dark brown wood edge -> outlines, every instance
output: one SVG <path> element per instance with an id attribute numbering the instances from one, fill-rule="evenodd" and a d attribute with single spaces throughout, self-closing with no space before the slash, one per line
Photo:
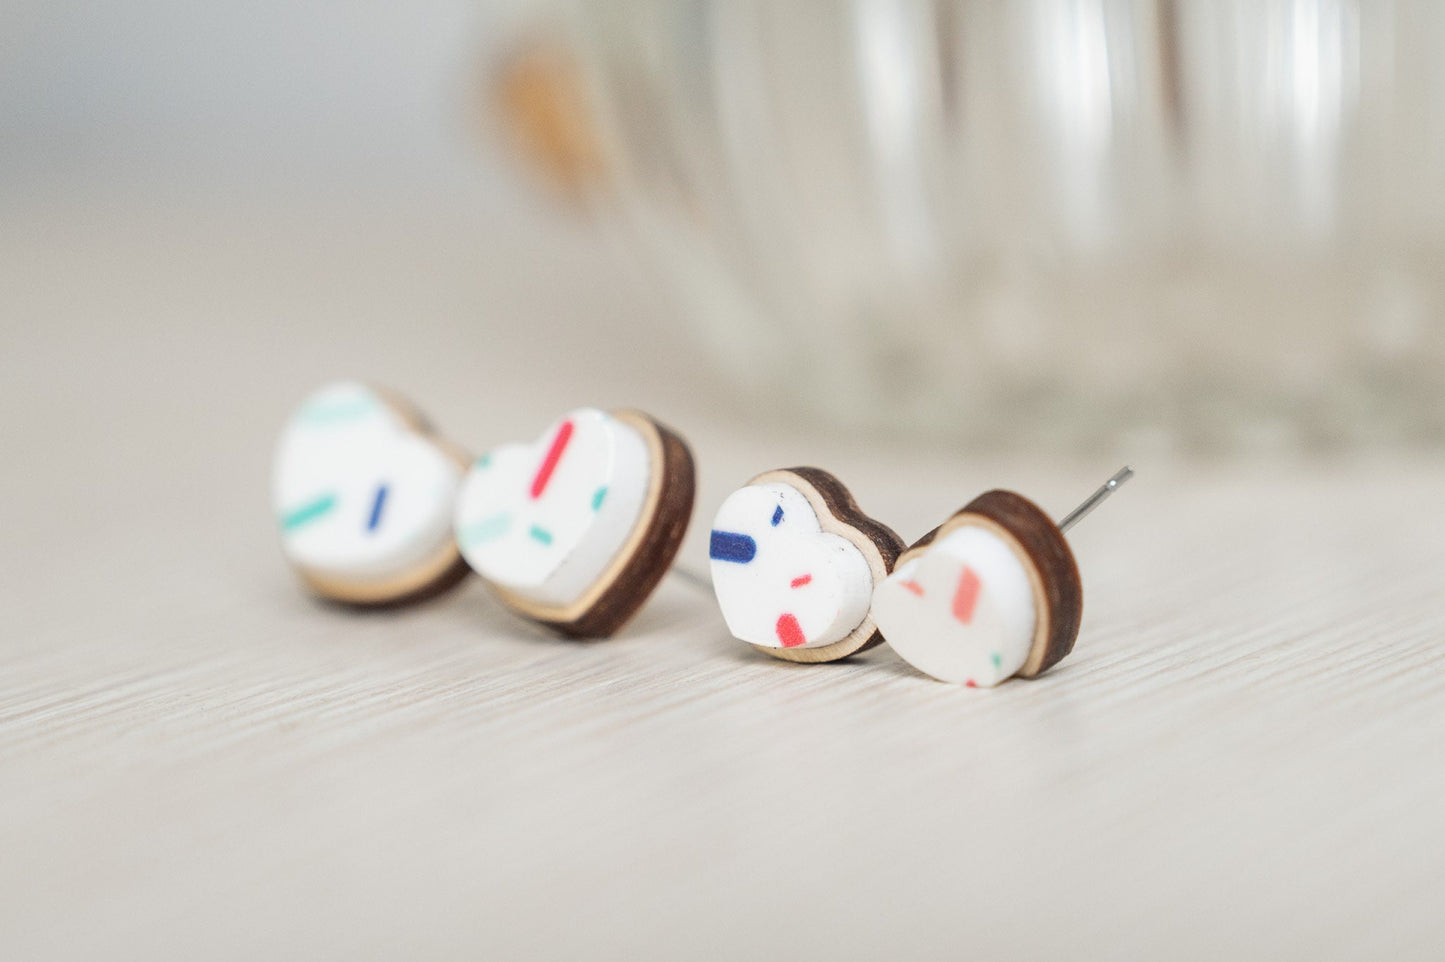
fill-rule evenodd
<path id="1" fill-rule="evenodd" d="M 980 495 L 908 548 L 902 558 L 909 560 L 926 547 L 946 528 L 952 530 L 963 515 L 974 515 L 988 519 L 1012 536 L 1026 556 L 1043 596 L 1044 608 L 1037 616 L 1045 622 L 1043 631 L 1037 633 L 1029 658 L 1017 674 L 1021 677 L 1035 677 L 1071 653 L 1081 624 L 1083 597 L 1081 581 L 1076 561 L 1063 534 L 1050 516 L 1030 500 L 1014 492 L 995 489 Z"/>
<path id="2" fill-rule="evenodd" d="M 319 573 L 300 565 L 291 566 L 308 588 L 320 601 L 342 608 L 356 610 L 385 610 L 409 606 L 440 596 L 460 584 L 470 571 L 453 536 L 440 551 L 408 573 L 375 580 L 344 580 Z M 431 421 L 410 400 L 387 387 L 365 382 L 366 387 L 414 433 L 431 442 L 465 472 L 473 459 L 468 452 L 437 432 Z M 420 582 L 415 572 L 422 572 Z"/>
<path id="3" fill-rule="evenodd" d="M 857 503 L 850 490 L 832 473 L 816 467 L 800 466 L 781 470 L 798 477 L 813 487 L 822 498 L 828 510 L 836 520 L 855 529 L 874 544 L 882 557 L 886 574 L 891 572 L 906 543 L 893 529 L 864 512 Z M 874 648 L 885 640 L 875 626 L 869 637 L 860 644 L 830 660 L 836 660 Z M 765 649 L 770 654 L 775 654 L 777 650 Z"/>
<path id="4" fill-rule="evenodd" d="M 890 571 L 907 544 L 900 535 L 884 523 L 865 513 L 857 503 L 850 491 L 836 476 L 822 469 L 811 467 L 795 467 L 785 469 L 809 482 L 823 497 L 834 517 L 857 529 L 877 545 Z"/>
<path id="5" fill-rule="evenodd" d="M 632 416 L 648 422 L 658 435 L 662 451 L 661 490 L 656 510 L 644 535 L 612 582 L 588 609 L 570 621 L 538 620 L 559 633 L 572 638 L 604 638 L 612 635 L 635 615 L 665 575 L 682 544 L 691 518 L 695 495 L 695 464 L 689 447 L 679 435 L 649 416 L 633 411 Z"/>

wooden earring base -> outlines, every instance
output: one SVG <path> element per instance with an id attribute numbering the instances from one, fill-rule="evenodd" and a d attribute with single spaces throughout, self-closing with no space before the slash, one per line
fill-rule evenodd
<path id="1" fill-rule="evenodd" d="M 298 575 L 311 591 L 323 601 L 349 608 L 375 610 L 403 607 L 431 599 L 445 593 L 460 584 L 471 571 L 453 542 L 432 559 L 407 574 L 381 582 L 369 583 L 341 582 L 302 568 L 296 569 Z"/>
<path id="2" fill-rule="evenodd" d="M 863 512 L 845 485 L 831 473 L 815 467 L 796 467 L 767 472 L 750 480 L 749 486 L 778 482 L 792 487 L 808 499 L 824 531 L 842 536 L 857 546 L 869 565 L 875 586 L 887 578 L 904 546 L 902 538 L 890 528 Z M 869 614 L 847 637 L 833 643 L 816 647 L 780 648 L 753 644 L 755 649 L 780 660 L 802 663 L 822 663 L 836 661 L 878 646 L 884 640 Z"/>
<path id="3" fill-rule="evenodd" d="M 653 471 L 641 517 L 611 567 L 578 601 L 566 606 L 542 606 L 492 582 L 492 590 L 509 608 L 565 636 L 575 638 L 605 638 L 615 633 L 639 610 L 666 573 L 682 543 L 691 517 L 695 494 L 695 464 L 689 447 L 678 434 L 639 411 L 612 411 L 613 416 L 641 434 L 648 446 Z"/>
<path id="4" fill-rule="evenodd" d="M 965 526 L 983 526 L 1005 541 L 1022 563 L 1032 586 L 1036 617 L 1035 633 L 1028 658 L 1015 675 L 1027 678 L 1041 674 L 1071 652 L 1081 624 L 1083 600 L 1082 586 L 1076 561 L 1062 532 L 1045 511 L 1019 494 L 1004 490 L 991 490 L 979 496 L 909 548 L 897 561 L 900 565 L 914 558 L 937 538 Z"/>
<path id="5" fill-rule="evenodd" d="M 406 571 L 375 579 L 343 578 L 297 565 L 292 565 L 298 576 L 311 592 L 327 603 L 353 609 L 380 610 L 403 607 L 431 599 L 447 592 L 461 583 L 471 571 L 452 536 L 445 544 L 430 557 Z M 430 420 L 410 401 L 388 388 L 368 383 L 367 388 L 415 433 L 429 441 L 465 472 L 472 460 L 469 453 L 437 432 Z"/>

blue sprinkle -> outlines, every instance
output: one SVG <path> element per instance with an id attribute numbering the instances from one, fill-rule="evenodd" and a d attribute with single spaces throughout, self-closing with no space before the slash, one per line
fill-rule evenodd
<path id="1" fill-rule="evenodd" d="M 779 525 L 784 515 L 782 506 L 776 507 L 771 519 L 771 525 L 775 527 Z"/>
<path id="2" fill-rule="evenodd" d="M 757 546 L 755 540 L 749 535 L 715 530 L 711 532 L 710 547 L 710 557 L 714 560 L 725 561 L 743 564 L 749 563 L 756 556 Z"/>
<path id="3" fill-rule="evenodd" d="M 378 487 L 367 525 L 367 532 L 373 532 L 378 526 L 388 491 L 388 487 L 385 483 Z"/>

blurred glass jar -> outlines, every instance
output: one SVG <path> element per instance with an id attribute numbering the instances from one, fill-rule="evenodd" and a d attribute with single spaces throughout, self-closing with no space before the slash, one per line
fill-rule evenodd
<path id="1" fill-rule="evenodd" d="M 579 185 L 676 285 L 692 320 L 743 393 L 769 406 L 786 397 L 849 427 L 1019 444 L 1292 448 L 1445 440 L 1445 327 L 1440 323 L 1445 202 L 1445 5 L 1422 2 L 1111 0 L 769 2 L 765 0 L 582 0 L 565 7 L 561 40 L 578 71 L 582 127 L 591 163 Z"/>

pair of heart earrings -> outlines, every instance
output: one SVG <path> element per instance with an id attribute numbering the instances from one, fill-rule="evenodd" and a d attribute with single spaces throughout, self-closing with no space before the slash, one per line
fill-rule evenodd
<path id="1" fill-rule="evenodd" d="M 474 459 L 434 432 L 414 407 L 387 392 L 349 381 L 326 386 L 309 397 L 287 422 L 277 450 L 272 490 L 284 553 L 305 583 L 322 598 L 358 606 L 394 606 L 444 592 L 474 569 L 511 610 L 571 637 L 606 637 L 621 627 L 644 603 L 673 562 L 692 513 L 696 477 L 690 449 L 676 433 L 641 412 L 578 409 L 554 423 L 535 443 L 504 445 Z M 913 546 L 861 511 L 840 481 L 818 468 L 798 468 L 759 475 L 728 498 L 719 510 L 710 541 L 713 588 L 732 634 L 772 655 L 795 662 L 831 662 L 887 641 L 916 668 L 943 680 L 990 686 L 1013 675 L 1035 676 L 1068 653 L 1078 632 L 1082 598 L 1078 571 L 1062 532 L 1129 476 L 1126 468 L 1058 526 L 1028 500 L 1005 490 L 983 494 Z"/>
<path id="2" fill-rule="evenodd" d="M 1082 615 L 1082 589 L 1078 568 L 1063 533 L 1133 475 L 1126 466 L 1058 524 L 1031 501 L 1011 491 L 993 490 L 980 495 L 910 547 L 889 527 L 863 513 L 839 479 L 817 468 L 794 468 L 761 474 L 725 499 L 709 539 L 713 586 L 732 635 L 776 657 L 799 662 L 834 661 L 888 641 L 904 660 L 938 680 L 990 687 L 1013 676 L 1034 677 L 1071 652 Z"/>

